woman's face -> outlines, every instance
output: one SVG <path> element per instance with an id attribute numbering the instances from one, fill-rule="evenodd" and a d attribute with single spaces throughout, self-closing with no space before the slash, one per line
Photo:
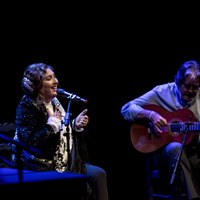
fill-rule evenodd
<path id="1" fill-rule="evenodd" d="M 50 102 L 53 98 L 57 96 L 57 92 L 58 84 L 59 83 L 57 78 L 56 77 L 54 72 L 49 68 L 48 68 L 45 73 L 44 76 L 43 81 L 43 85 L 39 92 L 39 95 L 42 96 L 42 97 L 46 103 Z"/>

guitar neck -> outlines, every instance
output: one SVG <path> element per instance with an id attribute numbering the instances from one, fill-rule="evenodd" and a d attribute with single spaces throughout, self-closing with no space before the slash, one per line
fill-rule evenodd
<path id="1" fill-rule="evenodd" d="M 175 132 L 180 132 L 195 131 L 200 131 L 200 122 L 181 122 L 177 123 L 172 123 L 168 124 L 170 128 L 170 131 Z"/>

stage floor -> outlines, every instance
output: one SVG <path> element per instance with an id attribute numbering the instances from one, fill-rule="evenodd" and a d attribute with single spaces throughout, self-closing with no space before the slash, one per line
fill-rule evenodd
<path id="1" fill-rule="evenodd" d="M 30 191 L 30 196 L 38 197 L 43 196 L 56 194 L 57 196 L 65 194 L 67 199 L 74 200 L 85 199 L 87 195 L 87 185 L 90 180 L 90 177 L 81 174 L 77 174 L 69 172 L 60 173 L 55 171 L 45 172 L 36 172 L 25 170 L 20 171 L 16 169 L 8 168 L 0 168 L 0 194 L 4 194 L 14 196 L 12 195 L 16 195 L 20 197 L 25 193 L 29 194 Z M 40 196 L 37 195 L 40 194 Z"/>

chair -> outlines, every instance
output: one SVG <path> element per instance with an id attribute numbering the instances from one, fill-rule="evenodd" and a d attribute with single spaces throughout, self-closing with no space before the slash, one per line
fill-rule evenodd
<path id="1" fill-rule="evenodd" d="M 1 168 L 6 167 L 13 168 L 17 167 L 11 162 L 12 144 L 12 139 L 14 135 L 14 132 L 16 127 L 15 123 L 2 123 L 4 124 L 0 124 L 0 133 L 1 131 L 0 138 L 0 166 Z"/>
<path id="2" fill-rule="evenodd" d="M 148 200 L 161 200 L 165 199 L 174 200 L 188 200 L 188 196 L 186 190 L 185 183 L 182 175 L 181 174 L 177 174 L 173 185 L 170 184 L 170 180 L 171 176 L 170 175 L 162 174 L 159 169 L 158 166 L 158 157 L 155 155 L 150 155 L 152 154 L 146 156 L 147 180 Z M 181 173 L 181 171 L 178 172 Z"/>
<path id="3" fill-rule="evenodd" d="M 12 148 L 12 144 L 10 143 L 0 143 L 0 168 L 4 168 L 7 167 L 12 168 L 16 168 L 16 164 L 15 166 L 11 161 Z"/>

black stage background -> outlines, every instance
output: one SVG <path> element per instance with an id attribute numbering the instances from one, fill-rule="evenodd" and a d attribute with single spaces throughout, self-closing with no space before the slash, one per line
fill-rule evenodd
<path id="1" fill-rule="evenodd" d="M 96 165 L 102 166 L 107 172 L 109 189 L 111 200 L 121 196 L 125 199 L 132 199 L 139 195 L 141 200 L 146 198 L 146 179 L 144 157 L 133 149 L 129 134 L 129 128 L 121 116 L 120 111 L 122 105 L 158 84 L 173 81 L 174 74 L 181 63 L 189 59 L 194 59 L 200 62 L 199 38 L 196 25 L 193 20 L 189 20 L 186 15 L 180 15 L 184 11 L 179 9 L 179 15 L 176 9 L 164 13 L 163 9 L 157 11 L 157 17 L 152 15 L 151 11 L 143 10 L 138 17 L 133 11 L 122 9 L 119 4 L 118 9 L 98 9 L 96 7 L 80 12 L 74 8 L 72 14 L 68 14 L 69 6 L 65 12 L 62 8 L 56 15 L 57 8 L 46 9 L 40 8 L 23 10 L 23 14 L 15 11 L 7 21 L 2 23 L 1 50 L 1 96 L 0 100 L 1 108 L 0 123 L 14 122 L 15 108 L 21 97 L 20 83 L 23 71 L 30 64 L 36 62 L 42 62 L 52 65 L 55 69 L 61 87 L 88 100 L 87 104 L 73 102 L 71 108 L 74 117 L 86 107 L 89 111 L 90 121 L 86 135 L 91 162 Z M 66 109 L 68 104 L 67 100 L 60 98 Z"/>

